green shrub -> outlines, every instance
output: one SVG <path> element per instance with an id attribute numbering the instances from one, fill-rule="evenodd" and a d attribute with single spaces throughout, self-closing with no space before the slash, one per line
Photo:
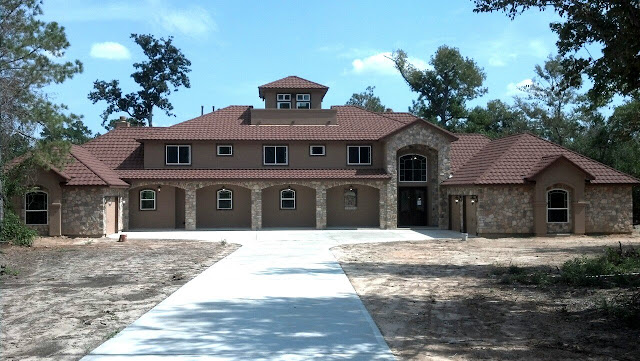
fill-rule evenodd
<path id="1" fill-rule="evenodd" d="M 615 318 L 621 321 L 628 326 L 636 329 L 640 328 L 640 292 L 636 292 L 635 294 L 629 295 L 622 295 L 609 299 L 602 299 L 599 303 L 598 308 L 606 314 L 607 316 Z"/>
<path id="2" fill-rule="evenodd" d="M 561 268 L 561 276 L 563 281 L 569 284 L 581 286 L 606 286 L 610 285 L 625 286 L 633 285 L 638 283 L 639 279 L 638 275 L 627 275 L 630 274 L 640 272 L 640 254 L 635 248 L 631 247 L 625 250 L 621 246 L 616 249 L 612 248 L 608 248 L 603 255 L 596 257 L 580 257 L 565 262 Z"/>
<path id="3" fill-rule="evenodd" d="M 15 213 L 9 209 L 5 209 L 4 217 L 0 231 L 0 241 L 7 242 L 20 246 L 31 246 L 34 240 L 38 235 L 36 231 L 26 226 Z"/>

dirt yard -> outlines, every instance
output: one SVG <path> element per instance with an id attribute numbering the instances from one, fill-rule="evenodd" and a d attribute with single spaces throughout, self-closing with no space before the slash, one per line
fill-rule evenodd
<path id="1" fill-rule="evenodd" d="M 77 360 L 132 322 L 202 271 L 235 250 L 238 245 L 187 241 L 155 241 L 133 240 L 121 243 L 105 239 L 42 238 L 36 241 L 34 247 L 26 248 L 5 245 L 0 248 L 0 265 L 6 266 L 0 280 L 0 301 L 2 305 L 0 350 L 1 360 Z"/>
<path id="2" fill-rule="evenodd" d="M 564 286 L 530 286 L 502 284 L 492 273 L 496 265 L 507 266 L 511 264 L 520 266 L 559 265 L 572 257 L 601 253 L 606 246 L 618 247 L 618 243 L 640 247 L 640 237 L 636 235 L 627 237 L 581 237 L 498 239 L 472 239 L 466 242 L 459 240 L 350 245 L 334 248 L 334 253 L 396 356 L 404 360 L 637 360 L 640 353 L 640 331 L 629 329 L 615 321 L 606 318 L 594 308 L 598 298 L 616 295 L 621 289 L 594 289 Z"/>

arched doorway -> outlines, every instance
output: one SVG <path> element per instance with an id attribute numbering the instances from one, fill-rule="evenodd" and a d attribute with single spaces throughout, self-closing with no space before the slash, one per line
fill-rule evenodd
<path id="1" fill-rule="evenodd" d="M 427 158 L 425 155 L 417 153 L 402 154 L 398 158 L 398 227 L 427 226 L 429 222 L 428 217 L 428 206 L 429 202 L 428 187 L 428 177 Z"/>

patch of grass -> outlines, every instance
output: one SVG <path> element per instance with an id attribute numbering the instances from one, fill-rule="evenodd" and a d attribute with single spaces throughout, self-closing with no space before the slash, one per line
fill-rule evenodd
<path id="1" fill-rule="evenodd" d="M 496 266 L 492 273 L 500 278 L 500 282 L 504 284 L 520 284 L 529 285 L 564 284 L 576 286 L 619 287 L 631 287 L 640 285 L 640 253 L 635 248 L 631 247 L 624 249 L 621 244 L 618 248 L 607 248 L 602 255 L 594 257 L 578 257 L 565 262 L 558 270 L 550 267 L 520 267 L 515 265 L 503 266 Z"/>
<path id="2" fill-rule="evenodd" d="M 603 312 L 606 316 L 617 319 L 631 328 L 640 329 L 640 292 L 637 292 L 631 295 L 621 295 L 608 299 L 604 298 L 599 301 L 596 308 Z"/>
<path id="3" fill-rule="evenodd" d="M 20 273 L 18 271 L 8 266 L 4 265 L 0 265 L 0 276 L 3 275 L 7 275 L 16 276 Z"/>
<path id="4" fill-rule="evenodd" d="M 116 329 L 118 330 L 115 330 L 110 333 L 106 336 L 106 340 L 108 340 L 116 336 L 120 331 L 120 329 Z"/>

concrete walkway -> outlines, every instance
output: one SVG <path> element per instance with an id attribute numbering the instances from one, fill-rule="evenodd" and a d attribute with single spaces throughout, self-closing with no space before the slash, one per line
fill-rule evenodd
<path id="1" fill-rule="evenodd" d="M 106 360 L 318 360 L 391 360 L 395 359 L 374 323 L 329 249 L 338 244 L 459 237 L 459 233 L 436 230 L 390 230 L 288 231 L 150 232 L 127 232 L 129 238 L 178 239 L 192 239 L 241 243 L 243 247 L 206 270 L 115 336 L 81 359 L 85 361 Z"/>

